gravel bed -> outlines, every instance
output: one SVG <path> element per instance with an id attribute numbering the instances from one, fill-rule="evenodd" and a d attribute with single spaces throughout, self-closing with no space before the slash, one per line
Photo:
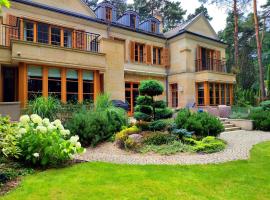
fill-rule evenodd
<path id="1" fill-rule="evenodd" d="M 181 164 L 185 165 L 196 164 L 221 163 L 236 160 L 244 160 L 249 158 L 249 153 L 252 147 L 256 144 L 261 142 L 270 140 L 270 132 L 252 131 L 242 131 L 225 132 L 220 134 L 220 138 L 227 142 L 227 146 L 224 151 L 211 154 L 202 154 L 180 153 L 168 156 L 164 156 L 156 154 L 142 154 L 129 152 L 122 150 L 118 148 L 112 143 L 104 143 L 95 148 L 88 148 L 85 154 L 75 157 L 78 159 L 86 161 L 97 161 L 114 163 L 123 164 L 139 164 L 143 165 L 148 164 Z"/>

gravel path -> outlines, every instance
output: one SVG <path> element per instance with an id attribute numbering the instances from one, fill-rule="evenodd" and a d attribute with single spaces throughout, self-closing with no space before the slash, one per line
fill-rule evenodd
<path id="1" fill-rule="evenodd" d="M 112 143 L 105 143 L 95 148 L 88 148 L 86 153 L 77 157 L 77 159 L 88 161 L 98 161 L 115 163 L 124 164 L 168 164 L 196 164 L 219 163 L 226 162 L 236 160 L 243 160 L 249 158 L 249 152 L 254 145 L 261 142 L 270 140 L 270 132 L 250 131 L 242 131 L 225 132 L 220 135 L 220 138 L 228 142 L 227 148 L 224 151 L 216 153 L 210 154 L 202 154 L 180 153 L 173 155 L 167 156 L 163 156 L 156 154 L 142 154 L 127 152 L 118 148 Z"/>

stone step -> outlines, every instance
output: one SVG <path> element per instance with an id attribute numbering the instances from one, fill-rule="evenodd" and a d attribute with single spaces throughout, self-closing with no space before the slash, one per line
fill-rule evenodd
<path id="1" fill-rule="evenodd" d="M 239 127 L 231 127 L 229 128 L 225 128 L 225 132 L 235 131 L 240 130 L 242 129 Z"/>
<path id="2" fill-rule="evenodd" d="M 223 124 L 224 128 L 231 128 L 236 126 L 232 124 Z"/>
<path id="3" fill-rule="evenodd" d="M 222 121 L 221 123 L 224 125 L 225 124 L 232 124 L 228 121 Z"/>

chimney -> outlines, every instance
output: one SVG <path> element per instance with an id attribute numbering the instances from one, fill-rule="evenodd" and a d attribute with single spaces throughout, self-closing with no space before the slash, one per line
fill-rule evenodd
<path id="1" fill-rule="evenodd" d="M 154 13 L 154 17 L 160 21 L 160 26 L 159 27 L 160 33 L 163 33 L 164 25 L 162 15 L 158 12 L 157 11 Z"/>

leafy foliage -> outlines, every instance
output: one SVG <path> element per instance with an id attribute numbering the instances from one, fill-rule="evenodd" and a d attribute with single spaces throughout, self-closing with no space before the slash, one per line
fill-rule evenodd
<path id="1" fill-rule="evenodd" d="M 187 16 L 187 20 L 191 20 L 192 19 L 199 14 L 203 13 L 206 18 L 210 21 L 213 19 L 209 14 L 207 8 L 202 4 L 200 7 L 196 8 L 194 14 L 190 14 Z"/>
<path id="2" fill-rule="evenodd" d="M 185 110 L 180 110 L 176 118 L 175 123 L 176 121 L 177 128 L 181 129 L 185 129 L 191 132 L 194 132 L 195 135 L 199 137 L 212 136 L 216 136 L 225 130 L 220 120 L 215 117 L 210 115 L 210 114 L 204 112 L 202 113 L 190 113 L 189 111 Z"/>
<path id="3" fill-rule="evenodd" d="M 36 114 L 42 117 L 43 118 L 47 118 L 51 120 L 57 119 L 56 118 L 56 117 L 61 108 L 61 104 L 59 100 L 53 97 L 49 96 L 50 97 L 38 97 L 31 101 L 29 103 L 25 111 L 25 113 L 29 115 L 34 114 Z"/>
<path id="4" fill-rule="evenodd" d="M 167 128 L 168 124 L 166 121 L 162 120 L 155 120 L 157 121 L 150 122 L 149 127 L 150 130 L 153 131 L 163 131 Z"/>
<path id="5" fill-rule="evenodd" d="M 96 101 L 95 107 L 89 110 L 83 109 L 73 115 L 71 119 L 67 122 L 66 126 L 70 129 L 72 133 L 80 136 L 80 142 L 85 146 L 91 145 L 94 146 L 101 142 L 106 140 L 110 138 L 113 134 L 121 130 L 122 126 L 127 125 L 128 118 L 126 112 L 120 108 L 114 107 L 110 100 L 108 95 L 104 94 L 99 96 Z"/>
<path id="6" fill-rule="evenodd" d="M 257 130 L 270 131 L 270 111 L 260 110 L 253 110 L 250 115 L 249 118 L 250 119 L 254 121 L 254 128 Z"/>
<path id="7" fill-rule="evenodd" d="M 131 144 L 132 142 L 131 140 L 127 140 L 130 138 L 127 136 L 138 133 L 141 130 L 137 128 L 139 127 L 133 126 L 131 127 L 123 127 L 123 129 L 119 132 L 117 133 L 115 137 L 116 141 L 116 142 L 120 148 L 128 148 L 132 146 L 134 147 L 135 146 Z"/>
<path id="8" fill-rule="evenodd" d="M 144 138 L 144 139 L 143 143 L 147 145 L 159 145 L 168 144 L 174 141 L 175 139 L 176 141 L 176 137 L 174 135 L 168 134 L 161 132 L 157 132 L 149 134 Z"/>

